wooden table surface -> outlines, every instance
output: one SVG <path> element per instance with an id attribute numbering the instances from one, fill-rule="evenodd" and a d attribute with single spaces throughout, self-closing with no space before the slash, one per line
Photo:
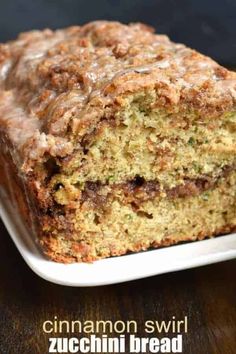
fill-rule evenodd
<path id="1" fill-rule="evenodd" d="M 188 315 L 188 334 L 183 338 L 184 353 L 191 354 L 236 354 L 236 259 L 222 263 L 190 270 L 167 274 L 122 284 L 95 288 L 71 288 L 52 284 L 41 279 L 30 270 L 23 260 L 15 247 L 3 225 L 0 222 L 0 285 L 0 354 L 43 354 L 48 352 L 48 335 L 43 333 L 42 324 L 45 320 L 52 319 L 56 316 L 67 321 L 78 319 L 82 321 L 89 320 L 135 320 L 141 324 L 146 320 L 162 319 L 167 320 L 175 316 L 180 319 Z M 138 336 L 145 336 L 141 329 Z"/>

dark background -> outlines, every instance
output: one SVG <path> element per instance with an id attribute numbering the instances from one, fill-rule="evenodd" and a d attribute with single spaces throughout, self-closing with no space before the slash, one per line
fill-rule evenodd
<path id="1" fill-rule="evenodd" d="M 185 43 L 199 50 L 204 53 L 213 57 L 221 63 L 228 66 L 235 66 L 236 62 L 236 0 L 118 0 L 8 0 L 0 0 L 0 41 L 3 41 L 14 38 L 19 32 L 35 28 L 39 29 L 47 27 L 54 28 L 64 27 L 74 24 L 82 24 L 89 21 L 97 19 L 110 19 L 126 22 L 131 22 L 140 21 L 148 23 L 155 27 L 159 33 L 167 33 L 173 40 Z"/>

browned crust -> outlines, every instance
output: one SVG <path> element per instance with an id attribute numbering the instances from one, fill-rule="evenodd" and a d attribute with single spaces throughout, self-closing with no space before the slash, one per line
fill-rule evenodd
<path id="1" fill-rule="evenodd" d="M 0 161 L 2 168 L 0 176 L 0 185 L 6 193 L 12 206 L 16 208 L 26 227 L 27 227 L 34 238 L 37 242 L 37 235 L 39 228 L 38 218 L 39 212 L 34 204 L 35 198 L 33 191 L 29 186 L 27 181 L 23 182 L 23 180 L 18 171 L 16 166 L 13 161 L 9 149 L 0 150 Z M 4 144 L 3 143 L 0 138 L 0 144 Z"/>
<path id="2" fill-rule="evenodd" d="M 20 155 L 25 173 L 32 170 L 34 163 L 47 154 L 64 157 L 69 156 L 82 140 L 84 135 L 94 131 L 101 119 L 114 119 L 114 114 L 123 105 L 125 96 L 138 92 L 155 91 L 156 95 L 149 104 L 153 107 L 160 107 L 177 116 L 193 110 L 200 120 L 213 118 L 235 110 L 236 94 L 236 74 L 225 69 L 212 60 L 182 45 L 173 43 L 165 36 L 154 34 L 150 27 L 140 24 L 123 25 L 117 22 L 97 21 L 84 26 L 55 31 L 48 30 L 28 32 L 20 35 L 18 39 L 0 46 L 0 128 L 14 140 L 16 153 Z M 13 134 L 19 128 L 25 129 L 25 135 L 21 133 L 21 144 L 19 140 L 19 134 Z M 18 119 L 8 119 L 12 115 Z"/>
<path id="3" fill-rule="evenodd" d="M 163 108 L 178 119 L 179 115 L 185 115 L 187 120 L 189 112 L 193 112 L 200 121 L 206 119 L 210 120 L 236 110 L 236 74 L 223 68 L 212 60 L 182 45 L 172 43 L 167 37 L 154 34 L 152 29 L 142 24 L 125 25 L 115 22 L 103 21 L 57 31 L 46 30 L 29 32 L 21 35 L 16 40 L 0 46 L 0 128 L 1 150 L 6 149 L 5 164 L 9 166 L 14 191 L 14 197 L 18 202 L 21 214 L 29 221 L 28 215 L 32 215 L 31 228 L 35 225 L 46 253 L 54 260 L 66 262 L 74 260 L 68 256 L 55 254 L 52 246 L 58 241 L 50 235 L 41 235 L 39 224 L 44 220 L 57 223 L 57 218 L 63 219 L 59 226 L 70 232 L 71 225 L 67 217 L 71 211 L 69 206 L 66 215 L 60 215 L 61 210 L 55 204 L 51 194 L 43 182 L 45 176 L 37 175 L 36 167 L 51 158 L 70 159 L 76 149 L 83 149 L 83 139 L 97 129 L 100 121 L 105 120 L 115 123 L 115 115 L 125 104 L 126 97 L 141 92 L 155 92 L 150 103 L 151 108 Z M 127 188 L 127 200 L 144 200 L 159 192 L 157 187 L 149 182 L 143 189 Z M 192 195 L 203 189 L 191 181 L 187 181 L 185 186 L 180 186 L 168 192 L 170 197 Z M 176 243 L 174 236 L 160 244 L 149 245 L 155 247 Z M 86 245 L 80 244 L 77 248 L 78 254 L 86 254 Z M 215 233 L 219 234 L 232 230 L 233 226 L 228 225 Z M 132 251 L 146 249 L 147 245 L 137 244 Z M 128 252 L 112 250 L 106 256 L 122 254 Z M 197 238 L 208 237 L 207 231 L 203 230 Z M 86 255 L 82 261 L 92 261 L 96 258 Z"/>
<path id="4" fill-rule="evenodd" d="M 124 255 L 130 252 L 135 252 L 144 251 L 177 244 L 180 240 L 176 239 L 175 235 L 166 237 L 160 242 L 153 242 L 147 247 L 146 243 L 138 243 L 132 246 L 132 250 L 128 248 L 123 250 L 111 249 L 107 250 L 107 252 L 101 256 L 93 256 L 88 253 L 88 247 L 85 243 L 81 242 L 79 244 L 68 238 L 68 239 L 74 252 L 76 250 L 78 257 L 55 252 L 55 247 L 57 247 L 58 239 L 49 234 L 42 234 L 39 224 L 45 223 L 45 217 L 41 214 L 32 212 L 26 199 L 22 182 L 16 171 L 10 155 L 4 154 L 6 155 L 0 154 L 0 161 L 4 165 L 8 164 L 8 169 L 9 175 L 2 173 L 0 183 L 7 191 L 13 203 L 17 202 L 17 205 L 19 212 L 25 223 L 29 228 L 31 232 L 36 231 L 41 246 L 45 255 L 55 262 L 69 263 L 76 262 L 92 262 L 99 259 L 107 257 Z M 214 231 L 210 236 L 208 231 L 202 230 L 194 239 L 190 237 L 181 239 L 181 242 L 201 240 L 206 238 L 229 233 L 236 230 L 236 225 L 227 225 Z M 65 224 L 57 225 L 61 229 L 65 228 L 66 232 L 70 232 L 71 225 L 69 219 L 61 216 L 60 222 Z M 48 222 L 50 223 L 55 222 L 56 223 L 60 220 L 56 220 L 54 214 L 54 218 L 48 217 Z M 11 193 L 13 190 L 14 194 Z"/>

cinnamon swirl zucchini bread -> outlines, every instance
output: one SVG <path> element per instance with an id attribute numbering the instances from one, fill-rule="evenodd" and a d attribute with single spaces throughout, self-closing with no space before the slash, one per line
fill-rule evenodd
<path id="1" fill-rule="evenodd" d="M 61 262 L 89 261 L 184 241 L 201 239 L 232 231 L 236 225 L 236 74 L 225 69 L 209 58 L 183 45 L 171 42 L 166 36 L 155 34 L 152 28 L 142 24 L 125 25 L 115 22 L 98 21 L 77 27 L 54 31 L 48 30 L 23 33 L 16 40 L 0 45 L 0 127 L 2 176 L 9 192 L 17 202 L 19 210 L 31 229 L 33 237 L 37 237 L 45 253 L 53 260 Z"/>

